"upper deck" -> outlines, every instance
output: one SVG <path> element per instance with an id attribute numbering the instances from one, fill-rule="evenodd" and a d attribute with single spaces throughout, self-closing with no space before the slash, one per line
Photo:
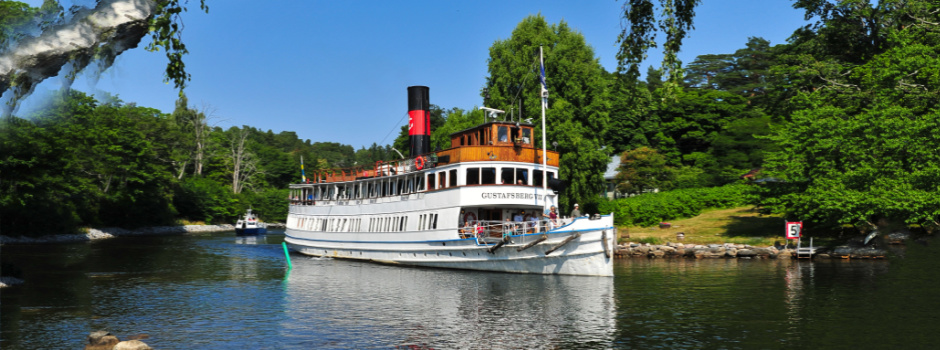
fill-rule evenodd
<path id="1" fill-rule="evenodd" d="M 532 137 L 533 131 L 533 124 L 504 121 L 494 121 L 454 133 L 451 137 L 451 148 L 400 160 L 380 161 L 371 166 L 362 166 L 350 168 L 314 170 L 311 174 L 309 183 L 324 183 L 345 182 L 406 174 L 446 165 L 485 161 L 528 163 L 536 165 L 542 165 L 542 150 L 535 148 Z M 559 164 L 558 152 L 546 151 L 546 166 L 557 168 Z"/>

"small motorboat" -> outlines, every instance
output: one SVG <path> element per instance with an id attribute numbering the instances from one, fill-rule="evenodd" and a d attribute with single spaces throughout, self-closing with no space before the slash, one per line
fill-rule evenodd
<path id="1" fill-rule="evenodd" d="M 266 233 L 266 224 L 258 219 L 251 209 L 249 208 L 243 218 L 238 220 L 235 225 L 235 229 L 236 235 L 257 235 Z"/>

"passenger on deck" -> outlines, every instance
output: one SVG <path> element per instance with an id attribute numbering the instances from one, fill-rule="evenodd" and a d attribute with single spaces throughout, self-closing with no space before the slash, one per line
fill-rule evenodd
<path id="1" fill-rule="evenodd" d="M 461 224 L 461 228 L 459 230 L 459 237 L 462 239 L 469 238 L 473 236 L 472 232 L 472 228 L 465 220 L 462 226 Z"/>
<path id="2" fill-rule="evenodd" d="M 547 229 L 552 230 L 557 225 L 557 221 L 558 217 L 555 206 L 551 206 L 551 207 L 547 215 L 543 215 L 547 217 L 547 219 L 549 228 Z"/>

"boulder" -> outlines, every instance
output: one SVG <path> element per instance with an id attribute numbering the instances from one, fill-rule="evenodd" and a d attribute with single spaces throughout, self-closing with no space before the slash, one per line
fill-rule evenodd
<path id="1" fill-rule="evenodd" d="M 744 257 L 749 258 L 757 256 L 757 252 L 751 249 L 739 249 L 741 250 L 737 250 L 736 255 L 739 257 Z"/>
<path id="2" fill-rule="evenodd" d="M 887 243 L 892 244 L 905 244 L 903 243 L 908 240 L 912 237 L 909 232 L 895 232 L 887 235 L 886 238 Z"/>
<path id="3" fill-rule="evenodd" d="M 143 342 L 139 340 L 129 340 L 127 341 L 122 341 L 118 343 L 114 346 L 113 350 L 154 350 Z"/>
<path id="4" fill-rule="evenodd" d="M 101 331 L 97 331 L 90 333 L 87 337 L 87 342 L 84 348 L 86 350 L 111 350 L 119 343 L 119 339 L 115 336 L 108 332 L 103 330 Z"/>

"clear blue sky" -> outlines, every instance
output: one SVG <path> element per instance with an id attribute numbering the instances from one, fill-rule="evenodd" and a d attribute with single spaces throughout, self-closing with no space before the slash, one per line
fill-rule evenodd
<path id="1" fill-rule="evenodd" d="M 406 86 L 429 85 L 431 103 L 446 108 L 472 109 L 481 104 L 480 91 L 486 79 L 488 51 L 493 42 L 509 38 L 513 29 L 525 16 L 541 13 L 550 24 L 565 20 L 570 27 L 582 33 L 607 71 L 616 70 L 616 39 L 621 29 L 620 11 L 624 1 L 603 0 L 573 1 L 486 0 L 462 2 L 446 1 L 298 1 L 206 0 L 210 8 L 208 15 L 198 9 L 198 0 L 189 0 L 189 12 L 184 14 L 184 40 L 190 52 L 184 59 L 192 80 L 186 91 L 192 105 L 211 110 L 214 124 L 221 127 L 248 125 L 264 130 L 295 131 L 300 138 L 318 142 L 338 142 L 358 148 L 376 143 L 389 145 L 407 119 Z M 801 11 L 792 8 L 792 0 L 706 0 L 696 9 L 695 28 L 686 39 L 679 57 L 685 64 L 702 54 L 731 53 L 743 47 L 749 37 L 764 37 L 773 45 L 783 43 L 795 29 L 806 24 Z M 171 84 L 162 83 L 166 60 L 163 53 L 146 52 L 147 39 L 136 49 L 126 52 L 93 85 L 90 79 L 79 78 L 72 88 L 90 93 L 105 91 L 119 95 L 122 100 L 171 112 L 178 94 Z M 62 82 L 52 78 L 43 83 L 31 99 L 39 100 L 45 91 L 56 89 Z M 659 66 L 662 52 L 654 48 L 642 70 L 649 65 Z M 90 0 L 75 0 L 80 4 L 94 3 Z"/>

